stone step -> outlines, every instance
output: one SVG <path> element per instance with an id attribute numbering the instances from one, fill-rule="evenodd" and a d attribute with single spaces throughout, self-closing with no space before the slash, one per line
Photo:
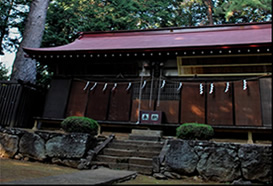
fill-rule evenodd
<path id="1" fill-rule="evenodd" d="M 152 166 L 153 161 L 152 158 L 148 158 L 136 157 L 131 157 L 129 160 L 129 164 L 132 165 L 130 164 L 137 165 Z"/>
<path id="2" fill-rule="evenodd" d="M 152 145 L 156 146 L 159 146 L 164 144 L 164 141 L 160 141 L 159 142 L 157 141 L 138 140 L 129 140 L 131 139 L 125 140 L 121 140 L 115 139 L 111 142 L 113 142 L 126 143 L 124 144 L 128 143 L 136 145 L 147 145 L 152 146 L 150 145 L 154 146 Z"/>
<path id="3" fill-rule="evenodd" d="M 135 135 L 129 134 L 129 139 L 132 140 L 138 140 L 153 141 L 160 141 L 161 139 L 161 137 L 153 136 L 149 136 Z"/>
<path id="4" fill-rule="evenodd" d="M 127 170 L 135 171 L 142 174 L 151 175 L 153 172 L 153 167 L 151 166 L 146 166 L 133 164 L 129 164 L 129 169 Z"/>
<path id="5" fill-rule="evenodd" d="M 123 163 L 105 162 L 99 161 L 92 161 L 91 165 L 104 166 L 108 167 L 112 169 L 122 170 L 126 170 L 137 171 L 137 172 L 142 174 L 151 175 L 153 170 L 152 166 L 139 165 L 135 164 Z"/>
<path id="6" fill-rule="evenodd" d="M 123 157 L 133 157 L 131 156 L 140 157 L 151 158 L 160 154 L 160 151 L 152 151 L 136 150 L 119 149 L 115 148 L 105 148 L 102 153 L 104 155 L 116 156 Z"/>
<path id="7" fill-rule="evenodd" d="M 155 141 L 160 141 L 162 137 L 162 131 L 158 130 L 149 130 L 137 129 L 133 129 L 131 133 L 130 135 L 129 133 L 129 139 L 132 140 L 138 140 Z"/>
<path id="8" fill-rule="evenodd" d="M 146 141 L 137 141 L 139 142 L 129 140 L 123 141 L 114 140 L 112 143 L 108 144 L 108 147 L 111 148 L 119 149 L 136 150 L 145 150 L 149 149 L 149 151 L 161 151 L 161 150 L 163 146 L 163 142 L 153 143 L 155 142 L 150 143 Z"/>
<path id="9" fill-rule="evenodd" d="M 145 132 L 137 130 L 132 133 L 133 138 L 126 140 L 114 139 L 97 155 L 95 160 L 91 162 L 93 164 L 106 166 L 113 169 L 122 169 L 136 171 L 143 174 L 151 175 L 153 170 L 153 157 L 158 156 L 160 153 L 164 145 L 164 140 L 159 139 L 152 142 L 149 138 L 149 133 L 151 133 L 151 137 L 156 136 L 156 138 L 161 135 L 161 132 L 156 131 L 152 131 Z M 135 137 L 143 133 L 146 138 L 141 137 L 135 140 Z"/>
<path id="10" fill-rule="evenodd" d="M 139 129 L 132 129 L 131 134 L 133 135 L 137 135 L 141 136 L 139 135 L 146 136 L 155 136 L 162 137 L 162 131 L 160 130 L 155 130 Z"/>
<path id="11" fill-rule="evenodd" d="M 96 161 L 103 162 L 115 163 L 119 164 L 122 163 L 135 164 L 147 166 L 152 166 L 152 158 L 135 157 L 123 157 L 115 156 L 103 155 L 99 155 L 96 157 Z"/>

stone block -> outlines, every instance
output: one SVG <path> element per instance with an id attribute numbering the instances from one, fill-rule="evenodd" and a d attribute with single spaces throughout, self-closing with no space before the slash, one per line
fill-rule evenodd
<path id="1" fill-rule="evenodd" d="M 26 132 L 21 138 L 19 144 L 19 152 L 24 156 L 37 160 L 42 161 L 46 158 L 45 151 L 45 141 L 39 135 L 32 133 L 30 133 Z"/>
<path id="2" fill-rule="evenodd" d="M 0 157 L 11 158 L 15 155 L 18 150 L 19 137 L 15 135 L 11 135 L 3 133 L 0 133 Z"/>

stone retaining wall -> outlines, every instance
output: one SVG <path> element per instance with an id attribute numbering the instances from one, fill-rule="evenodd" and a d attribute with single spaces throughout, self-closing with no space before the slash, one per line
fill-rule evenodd
<path id="1" fill-rule="evenodd" d="M 218 143 L 210 141 L 186 140 L 175 139 L 170 141 L 165 156 L 165 161 L 163 161 L 161 169 L 166 172 L 173 172 L 185 175 L 197 175 L 207 180 L 212 180 L 222 182 L 229 182 L 231 183 L 237 180 L 241 180 L 241 182 L 254 183 L 272 183 L 272 145 L 237 144 L 231 143 Z"/>
<path id="2" fill-rule="evenodd" d="M 156 174 L 167 175 L 167 177 L 182 175 L 194 175 L 202 177 L 202 179 L 224 182 L 243 184 L 248 183 L 259 183 L 272 184 L 272 145 L 239 144 L 229 143 L 218 143 L 211 141 L 185 140 L 174 139 L 171 138 L 163 150 L 165 155 L 161 157 L 155 157 L 156 163 Z M 80 169 L 87 169 L 91 168 L 91 162 L 95 153 L 94 149 L 98 144 L 99 139 L 88 134 L 80 133 L 72 133 L 70 134 L 38 131 L 33 132 L 21 129 L 11 128 L 2 128 L 0 125 L 0 157 L 20 159 L 29 159 L 60 164 Z M 162 161 L 158 160 L 163 157 Z"/>
<path id="3" fill-rule="evenodd" d="M 0 157 L 12 158 L 19 159 L 31 159 L 40 161 L 66 165 L 74 168 L 85 169 L 90 168 L 90 164 L 92 160 L 94 147 L 96 147 L 97 143 L 97 139 L 93 136 L 83 133 L 60 133 L 37 131 L 33 132 L 30 130 L 26 130 L 15 128 L 2 128 L 0 125 Z"/>

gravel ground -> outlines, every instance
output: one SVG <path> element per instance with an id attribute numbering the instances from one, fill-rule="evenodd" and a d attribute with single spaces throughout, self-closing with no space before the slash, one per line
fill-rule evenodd
<path id="1" fill-rule="evenodd" d="M 6 184 L 6 182 L 17 182 L 21 180 L 35 179 L 39 178 L 43 179 L 44 177 L 76 173 L 81 171 L 81 170 L 53 164 L 49 164 L 37 162 L 25 161 L 24 160 L 6 159 L 0 158 L 0 184 Z M 113 185 L 115 185 L 146 184 L 150 185 L 157 184 L 165 184 L 163 185 L 170 184 L 182 185 L 195 184 L 215 184 L 219 185 L 221 183 L 215 182 L 207 182 L 203 180 L 197 176 L 192 177 L 182 176 L 182 179 L 176 179 L 160 180 L 153 178 L 155 177 L 139 174 L 133 179 L 127 180 L 122 180 L 122 182 L 118 182 Z"/>

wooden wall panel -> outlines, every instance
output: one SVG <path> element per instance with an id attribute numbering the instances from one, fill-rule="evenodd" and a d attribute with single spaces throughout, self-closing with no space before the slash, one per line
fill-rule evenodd
<path id="1" fill-rule="evenodd" d="M 179 123 L 179 100 L 160 100 L 159 106 L 156 106 L 156 110 L 164 112 L 163 113 L 162 123 Z"/>
<path id="2" fill-rule="evenodd" d="M 65 113 L 68 100 L 71 83 L 71 80 L 69 79 L 54 79 L 51 81 L 50 88 L 47 94 L 45 104 L 43 113 L 43 117 L 48 118 L 63 118 L 65 117 Z"/>
<path id="3" fill-rule="evenodd" d="M 259 81 L 247 81 L 247 89 L 243 91 L 243 82 L 241 81 L 236 81 L 238 82 L 234 82 L 234 94 L 235 114 L 235 124 L 238 125 L 258 126 L 262 126 L 261 110 L 260 93 L 259 85 Z"/>
<path id="4" fill-rule="evenodd" d="M 272 126 L 272 78 L 263 78 L 259 80 L 260 84 L 261 101 L 262 113 L 262 118 L 263 126 L 273 127 Z"/>
<path id="5" fill-rule="evenodd" d="M 108 110 L 108 106 L 110 93 L 112 86 L 108 85 L 105 91 L 103 91 L 104 85 L 105 84 L 97 84 L 97 86 L 92 90 L 90 90 L 88 99 L 88 103 L 86 112 L 86 116 L 96 120 L 106 120 L 107 118 Z M 91 87 L 95 84 L 93 84 L 89 86 Z"/>
<path id="6" fill-rule="evenodd" d="M 180 122 L 183 123 L 194 122 L 201 123 L 205 123 L 205 89 L 203 94 L 200 94 L 200 84 L 198 83 L 183 83 L 182 91 L 181 96 L 181 118 Z"/>
<path id="7" fill-rule="evenodd" d="M 69 98 L 66 114 L 66 116 L 85 116 L 85 112 L 88 96 L 88 89 L 84 90 L 83 90 L 86 84 L 86 82 L 84 81 L 73 80 Z"/>
<path id="8" fill-rule="evenodd" d="M 135 122 L 138 121 L 139 109 L 139 99 L 134 99 L 132 105 L 131 117 L 131 121 Z M 142 102 L 141 103 L 140 110 L 154 110 L 154 102 L 156 101 L 152 100 L 151 101 L 151 106 L 151 108 L 149 103 L 150 101 L 150 100 L 146 100 L 148 99 L 144 100 L 144 99 L 140 101 Z"/>
<path id="9" fill-rule="evenodd" d="M 233 109 L 232 92 L 231 83 L 227 92 L 224 92 L 226 87 L 226 83 L 222 82 L 218 82 L 220 83 L 214 83 L 214 88 L 212 93 L 211 94 L 207 93 L 207 124 L 216 125 L 233 125 Z M 210 84 L 207 85 L 207 90 L 210 90 Z"/>
<path id="10" fill-rule="evenodd" d="M 111 93 L 110 100 L 109 111 L 108 120 L 117 121 L 129 121 L 131 104 L 131 89 L 127 91 L 126 92 L 126 88 L 129 86 L 125 84 L 118 84 L 118 85 Z"/>

